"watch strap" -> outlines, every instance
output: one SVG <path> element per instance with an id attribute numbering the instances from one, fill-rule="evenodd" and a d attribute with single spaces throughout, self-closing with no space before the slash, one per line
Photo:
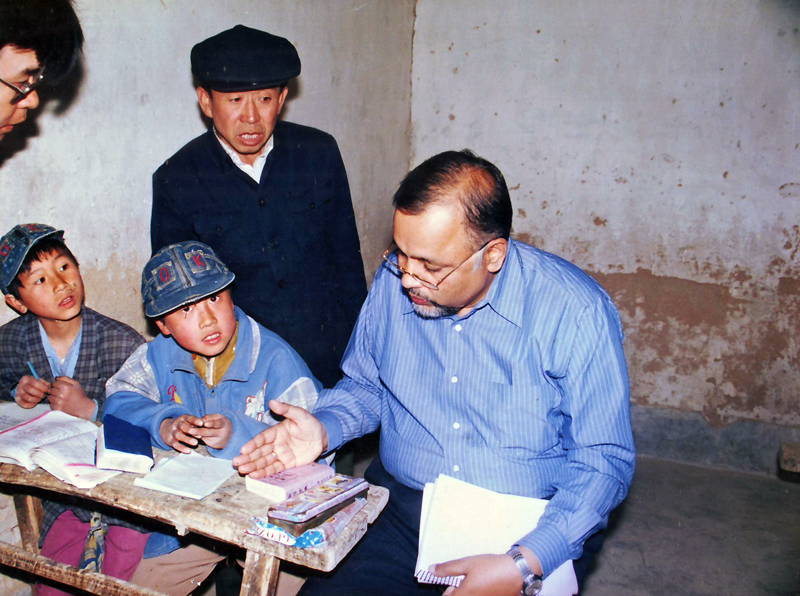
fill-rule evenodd
<path id="1" fill-rule="evenodd" d="M 535 596 L 540 593 L 542 585 L 542 576 L 534 574 L 523 554 L 519 550 L 517 546 L 514 546 L 506 552 L 511 556 L 519 571 L 523 581 L 523 588 L 521 591 L 521 596 Z"/>

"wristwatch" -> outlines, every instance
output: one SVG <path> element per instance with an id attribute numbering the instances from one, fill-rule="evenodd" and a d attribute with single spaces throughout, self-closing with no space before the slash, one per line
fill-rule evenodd
<path id="1" fill-rule="evenodd" d="M 535 596 L 540 593 L 543 579 L 541 575 L 534 574 L 525 558 L 515 545 L 505 553 L 512 557 L 522 577 L 523 583 L 523 587 L 521 591 L 521 596 Z"/>

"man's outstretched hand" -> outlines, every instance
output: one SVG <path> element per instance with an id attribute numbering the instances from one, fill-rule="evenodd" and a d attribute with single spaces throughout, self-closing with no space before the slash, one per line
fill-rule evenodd
<path id="1" fill-rule="evenodd" d="M 288 468 L 300 466 L 315 461 L 322 452 L 327 449 L 327 437 L 324 427 L 314 416 L 304 409 L 279 402 L 272 399 L 269 403 L 270 410 L 277 415 L 284 417 L 283 421 L 263 431 L 242 446 L 239 456 L 235 457 L 232 463 L 239 473 L 254 478 L 261 478 Z"/>

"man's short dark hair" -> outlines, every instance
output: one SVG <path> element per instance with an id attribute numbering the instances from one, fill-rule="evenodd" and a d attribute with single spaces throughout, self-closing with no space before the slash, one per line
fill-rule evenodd
<path id="1" fill-rule="evenodd" d="M 63 241 L 53 237 L 47 237 L 35 243 L 26 256 L 17 274 L 12 282 L 8 285 L 8 292 L 20 301 L 19 289 L 21 285 L 19 279 L 21 275 L 30 271 L 33 262 L 38 261 L 54 253 L 65 256 L 71 260 L 78 269 L 79 263 L 70 250 Z"/>
<path id="2" fill-rule="evenodd" d="M 34 50 L 40 64 L 44 69 L 46 80 L 50 82 L 61 78 L 68 73 L 78 60 L 83 44 L 84 38 L 80 23 L 70 0 L 0 0 L 0 48 L 10 45 L 22 50 Z"/>
<path id="3" fill-rule="evenodd" d="M 404 178 L 394 196 L 393 205 L 397 210 L 414 215 L 419 214 L 431 205 L 450 198 L 454 193 L 462 207 L 467 225 L 476 245 L 481 245 L 495 238 L 509 239 L 512 222 L 513 211 L 506 183 L 502 174 L 495 165 L 466 149 L 461 151 L 447 151 L 433 156 L 416 167 Z"/>

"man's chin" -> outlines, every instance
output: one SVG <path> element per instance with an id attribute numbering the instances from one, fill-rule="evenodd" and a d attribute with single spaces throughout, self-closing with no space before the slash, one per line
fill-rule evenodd
<path id="1" fill-rule="evenodd" d="M 415 313 L 422 318 L 429 319 L 441 318 L 457 314 L 458 310 L 452 307 L 448 307 L 434 304 L 424 305 L 419 305 L 412 302 L 412 307 Z"/>

